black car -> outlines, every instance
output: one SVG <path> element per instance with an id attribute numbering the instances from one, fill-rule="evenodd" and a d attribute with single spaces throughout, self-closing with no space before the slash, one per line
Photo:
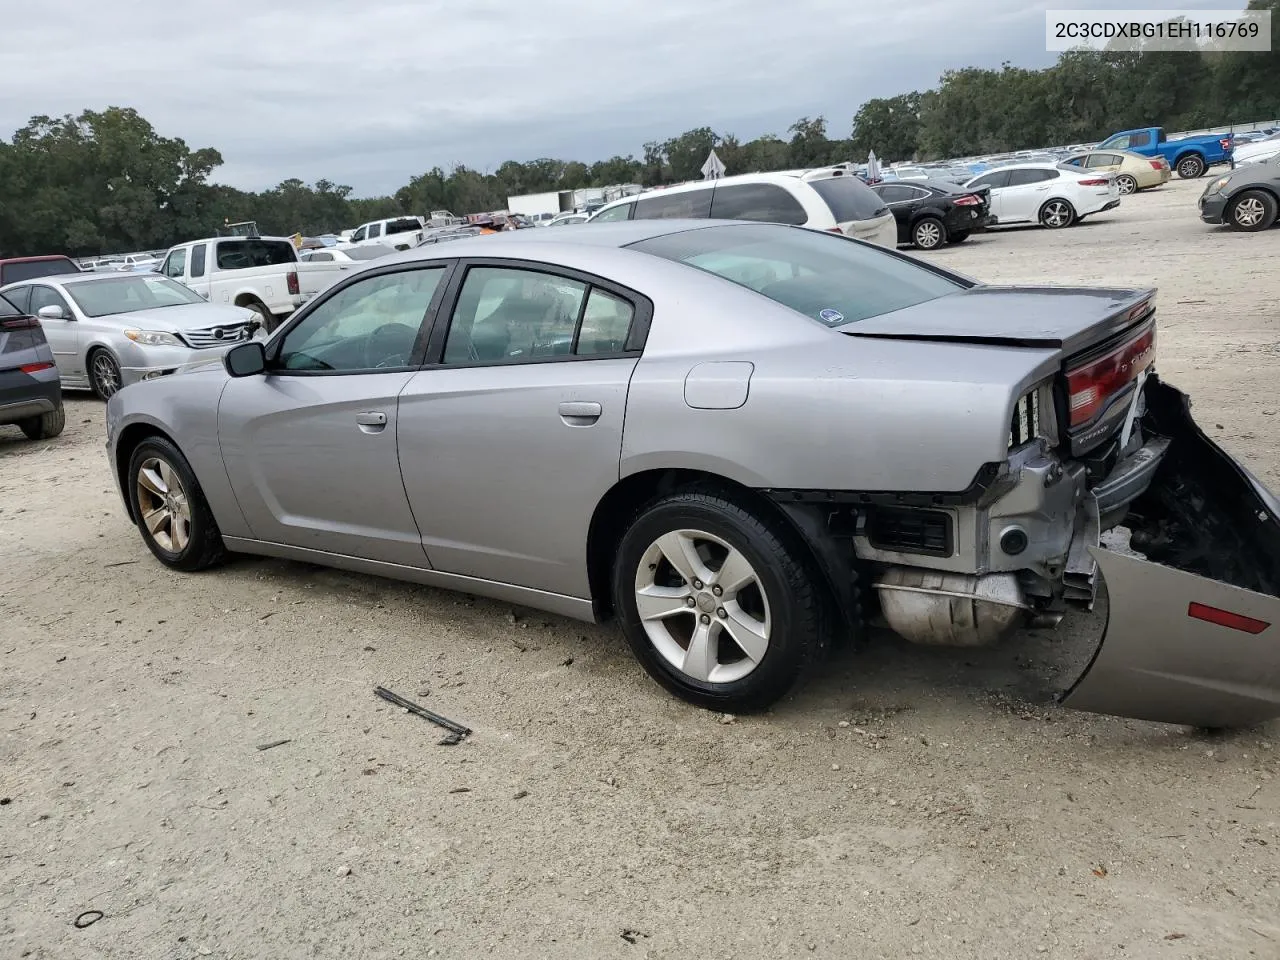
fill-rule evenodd
<path id="1" fill-rule="evenodd" d="M 1242 164 L 1230 173 L 1211 180 L 1199 200 L 1200 217 L 1204 222 L 1212 224 L 1227 224 L 1233 229 L 1252 232 L 1264 230 L 1275 224 L 1280 213 L 1280 158 L 1258 163 Z"/>
<path id="2" fill-rule="evenodd" d="M 962 243 L 973 231 L 983 229 L 990 223 L 988 189 L 968 190 L 946 180 L 926 179 L 876 184 L 872 188 L 884 201 L 895 215 L 899 243 L 909 243 L 921 249 L 934 249 L 946 243 Z"/>
<path id="3" fill-rule="evenodd" d="M 53 354 L 38 319 L 26 314 L 5 297 L 0 296 L 0 424 L 17 424 L 30 440 L 50 439 L 63 431 L 65 420 L 59 377 Z"/>

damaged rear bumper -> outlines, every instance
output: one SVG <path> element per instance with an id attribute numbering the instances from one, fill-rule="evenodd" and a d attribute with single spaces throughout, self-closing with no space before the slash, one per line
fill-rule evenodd
<path id="1" fill-rule="evenodd" d="M 1275 496 L 1195 425 L 1186 395 L 1152 377 L 1147 386 L 1144 431 L 1166 442 L 1144 493 L 1131 503 L 1124 525 L 1130 532 L 1129 550 L 1090 546 L 1105 592 L 1106 628 L 1088 665 L 1060 700 L 1065 706 L 1091 712 L 1206 727 L 1245 727 L 1280 716 L 1280 507 Z"/>

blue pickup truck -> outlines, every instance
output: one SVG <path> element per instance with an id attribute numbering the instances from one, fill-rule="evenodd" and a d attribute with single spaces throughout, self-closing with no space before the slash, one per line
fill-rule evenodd
<path id="1" fill-rule="evenodd" d="M 1182 179 L 1193 179 L 1202 176 L 1210 166 L 1231 162 L 1234 143 L 1231 134 L 1213 134 L 1168 140 L 1162 127 L 1148 127 L 1116 133 L 1097 145 L 1094 150 L 1126 150 L 1150 157 L 1163 157 Z"/>

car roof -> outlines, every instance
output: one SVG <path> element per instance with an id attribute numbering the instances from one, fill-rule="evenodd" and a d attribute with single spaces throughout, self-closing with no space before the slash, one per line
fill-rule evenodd
<path id="1" fill-rule="evenodd" d="M 7 258 L 0 258 L 0 264 L 42 262 L 66 260 L 71 260 L 71 258 L 64 255 L 40 255 L 36 256 L 17 257 Z"/>
<path id="2" fill-rule="evenodd" d="M 40 282 L 58 285 L 88 283 L 132 277 L 145 277 L 150 276 L 161 277 L 160 273 L 138 272 L 125 271 L 121 272 L 104 272 L 100 273 L 87 271 L 79 274 L 60 274 L 31 278 L 30 280 L 18 281 L 18 283 L 27 283 Z"/>

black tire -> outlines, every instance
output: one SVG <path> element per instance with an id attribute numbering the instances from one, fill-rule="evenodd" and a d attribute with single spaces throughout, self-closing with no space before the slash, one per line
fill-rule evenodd
<path id="1" fill-rule="evenodd" d="M 1205 172 L 1207 167 L 1203 159 L 1195 154 L 1189 154 L 1177 159 L 1175 163 L 1175 168 L 1181 179 L 1195 179 L 1201 177 Z"/>
<path id="2" fill-rule="evenodd" d="M 1278 212 L 1278 205 L 1275 197 L 1263 190 L 1245 190 L 1231 199 L 1228 206 L 1226 219 L 1231 228 L 1238 231 L 1253 232 L 1266 230 L 1276 223 Z"/>
<path id="3" fill-rule="evenodd" d="M 785 694 L 828 647 L 827 589 L 794 534 L 785 524 L 718 492 L 693 490 L 667 496 L 642 509 L 622 537 L 613 574 L 614 603 L 629 646 L 648 674 L 667 690 L 693 705 L 714 710 L 743 713 L 765 709 Z M 648 636 L 637 607 L 637 578 L 655 569 L 645 558 L 661 536 L 680 530 L 700 531 L 722 540 L 747 559 L 756 580 L 753 588 L 767 603 L 769 626 L 767 647 L 753 669 L 741 678 L 715 683 L 694 679 L 668 660 Z M 706 609 L 705 623 L 724 614 L 695 604 L 686 623 L 691 631 Z M 713 656 L 717 662 L 726 649 L 719 639 Z M 697 599 L 711 598 L 704 588 Z M 719 636 L 724 630 L 715 624 Z"/>
<path id="4" fill-rule="evenodd" d="M 1127 196 L 1137 193 L 1139 188 L 1136 179 L 1132 175 L 1122 174 L 1115 177 L 1115 182 L 1119 191 L 1122 196 Z"/>
<path id="5" fill-rule="evenodd" d="M 90 352 L 86 359 L 86 365 L 92 390 L 101 400 L 106 401 L 121 388 L 121 376 L 119 364 L 111 353 L 104 348 L 98 348 Z"/>
<path id="6" fill-rule="evenodd" d="M 173 443 L 162 437 L 151 437 L 141 442 L 131 455 L 125 480 L 131 507 L 144 542 L 161 563 L 171 568 L 189 572 L 201 571 L 222 561 L 226 553 L 220 532 L 200 486 L 187 460 Z M 176 477 L 188 504 L 187 541 L 180 546 L 172 542 L 168 545 L 161 543 L 149 528 L 146 520 L 147 508 L 158 501 L 143 504 L 141 497 L 139 477 L 144 465 L 153 460 L 165 462 Z"/>
<path id="7" fill-rule="evenodd" d="M 971 236 L 971 231 L 966 230 L 964 231 L 956 231 L 948 234 L 948 242 L 953 244 L 963 242 Z"/>
<path id="8" fill-rule="evenodd" d="M 65 426 L 65 408 L 60 400 L 53 411 L 21 421 L 18 425 L 27 438 L 34 441 L 51 439 L 61 434 Z"/>
<path id="9" fill-rule="evenodd" d="M 944 245 L 947 241 L 947 231 L 942 221 L 935 217 L 927 216 L 917 221 L 912 227 L 911 238 L 913 245 L 919 249 L 926 250 L 936 249 Z"/>
<path id="10" fill-rule="evenodd" d="M 1060 198 L 1055 198 L 1046 202 L 1042 207 L 1039 213 L 1039 222 L 1048 229 L 1060 229 L 1072 226 L 1077 220 L 1077 214 L 1070 202 Z"/>

